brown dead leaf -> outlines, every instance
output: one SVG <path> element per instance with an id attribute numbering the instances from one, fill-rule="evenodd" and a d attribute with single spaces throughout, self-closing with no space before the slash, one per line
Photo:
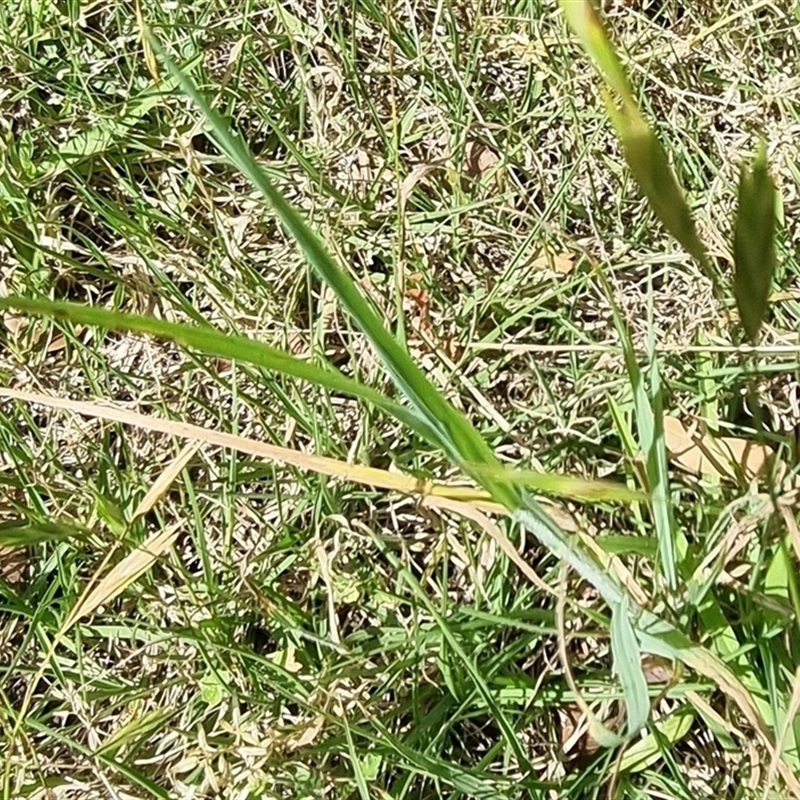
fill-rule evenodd
<path id="1" fill-rule="evenodd" d="M 0 546 L 0 578 L 13 588 L 19 587 L 24 582 L 30 561 L 30 554 L 28 548 L 22 547 Z"/>
<path id="2" fill-rule="evenodd" d="M 587 737 L 588 727 L 586 719 L 578 704 L 572 703 L 561 708 L 559 712 L 560 731 L 559 735 L 561 750 L 566 761 L 578 756 L 583 747 L 581 747 L 581 741 Z M 592 753 L 597 749 L 596 745 L 591 749 Z"/>
<path id="3" fill-rule="evenodd" d="M 398 201 L 401 215 L 404 216 L 407 203 L 412 191 L 418 183 L 437 170 L 444 168 L 446 165 L 446 161 L 435 161 L 416 164 L 402 182 L 399 190 Z"/>
<path id="4" fill-rule="evenodd" d="M 686 428 L 677 417 L 665 416 L 663 423 L 666 448 L 673 464 L 698 477 L 727 480 L 737 482 L 743 477 L 748 481 L 762 477 L 766 471 L 773 453 L 771 449 L 765 445 L 747 439 L 732 437 L 713 437 L 694 428 Z"/>
<path id="5" fill-rule="evenodd" d="M 453 333 L 447 333 L 440 339 L 440 349 L 451 361 L 456 362 L 460 361 L 465 351 L 465 347 L 461 344 Z"/>
<path id="6" fill-rule="evenodd" d="M 102 605 L 109 603 L 117 597 L 130 585 L 149 569 L 176 540 L 181 530 L 182 524 L 178 523 L 166 529 L 157 531 L 150 535 L 146 541 L 127 555 L 94 585 L 90 583 L 71 611 L 59 632 L 60 637 L 79 620 L 89 615 Z"/>
<path id="7" fill-rule="evenodd" d="M 10 310 L 5 310 L 2 314 L 2 318 L 3 324 L 7 331 L 13 336 L 17 336 L 25 327 L 28 319 L 26 315 L 14 312 Z"/>
<path id="8" fill-rule="evenodd" d="M 579 765 L 595 754 L 602 746 L 592 735 L 588 721 L 579 704 L 575 703 L 565 706 L 560 712 L 560 740 L 562 756 L 565 761 L 576 761 Z M 625 714 L 624 709 L 619 711 L 609 719 L 604 721 L 604 725 L 612 732 L 619 733 L 624 726 Z"/>
<path id="9" fill-rule="evenodd" d="M 14 337 L 18 337 L 28 329 L 31 324 L 31 319 L 26 315 L 5 310 L 0 317 L 4 327 Z M 52 355 L 65 349 L 67 345 L 67 341 L 64 335 L 60 333 L 55 333 L 46 340 L 45 352 Z M 33 345 L 39 344 L 46 331 L 37 325 L 33 328 L 31 340 Z M 77 337 L 86 329 L 82 326 L 77 325 L 74 330 Z"/>
<path id="10" fill-rule="evenodd" d="M 464 174 L 469 178 L 480 181 L 495 170 L 496 166 L 500 163 L 501 159 L 493 150 L 483 143 L 476 140 L 472 140 L 466 144 L 464 156 Z"/>
<path id="11" fill-rule="evenodd" d="M 405 297 L 412 303 L 415 308 L 415 314 L 418 327 L 421 331 L 429 335 L 432 334 L 431 318 L 430 317 L 431 301 L 429 293 L 424 288 L 418 287 L 408 287 L 405 292 Z"/>
<path id="12" fill-rule="evenodd" d="M 568 253 L 555 254 L 549 253 L 545 253 L 531 262 L 530 267 L 537 270 L 546 270 L 557 273 L 561 275 L 568 275 L 574 270 L 576 262 L 574 254 Z"/>
<path id="13" fill-rule="evenodd" d="M 62 351 L 66 348 L 66 339 L 62 334 L 58 334 L 49 341 L 47 348 L 47 352 L 51 354 Z"/>
<path id="14" fill-rule="evenodd" d="M 286 746 L 289 751 L 293 751 L 308 746 L 314 742 L 324 726 L 325 718 L 323 714 L 317 714 L 306 726 L 289 737 L 286 742 Z"/>
<path id="15" fill-rule="evenodd" d="M 670 683 L 676 674 L 672 664 L 669 660 L 657 656 L 647 655 L 642 658 L 642 668 L 647 684 Z"/>
<path id="16" fill-rule="evenodd" d="M 46 347 L 46 352 L 52 354 L 64 350 L 67 345 L 67 340 L 63 334 L 57 333 L 48 340 Z M 81 336 L 85 330 L 85 326 L 77 325 L 74 328 L 74 336 Z"/>

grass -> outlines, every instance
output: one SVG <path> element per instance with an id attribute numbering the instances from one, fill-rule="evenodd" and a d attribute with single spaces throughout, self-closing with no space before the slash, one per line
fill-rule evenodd
<path id="1" fill-rule="evenodd" d="M 646 732 L 621 747 L 601 750 L 586 731 L 581 702 L 617 731 L 621 688 L 611 671 L 609 612 L 590 588 L 509 523 L 500 521 L 540 580 L 534 585 L 499 548 L 490 525 L 424 501 L 205 445 L 142 516 L 134 513 L 184 444 L 178 437 L 8 400 L 0 408 L 4 529 L 41 535 L 14 576 L 5 550 L 0 615 L 0 715 L 5 797 L 575 797 L 785 796 L 768 751 L 728 693 L 698 672 L 649 659 L 652 712 Z M 755 438 L 760 405 L 779 459 L 792 468 L 796 417 L 796 172 L 793 131 L 797 126 L 796 19 L 770 3 L 729 3 L 710 9 L 652 2 L 608 15 L 646 114 L 660 129 L 718 270 L 727 275 L 739 164 L 764 135 L 783 201 L 775 291 L 762 343 L 775 349 L 741 356 L 729 295 L 720 294 L 654 222 L 628 176 L 585 58 L 552 5 L 499 3 L 435 8 L 365 3 L 339 7 L 254 2 L 231 8 L 205 1 L 145 10 L 143 18 L 218 108 L 230 116 L 275 185 L 303 212 L 430 376 L 508 464 L 592 478 L 606 475 L 639 487 L 636 460 L 646 407 L 656 399 L 683 421 L 700 414 L 728 434 Z M 221 158 L 196 111 L 144 51 L 137 17 L 118 7 L 30 4 L 0 17 L 5 115 L 0 175 L 4 292 L 75 301 L 241 333 L 320 364 L 323 358 L 378 392 L 391 391 L 379 361 L 240 174 Z M 645 504 L 549 502 L 553 513 L 616 554 L 645 602 L 728 664 L 766 720 L 791 769 L 798 759 L 792 730 L 798 615 L 792 479 L 760 487 L 686 476 L 671 462 L 668 489 L 674 522 L 655 520 Z M 2 365 L 5 385 L 83 400 L 90 398 L 292 449 L 439 481 L 453 480 L 454 468 L 425 441 L 376 409 L 259 367 L 125 332 L 4 313 Z M 175 531 L 174 545 L 119 595 L 65 629 L 86 585 L 159 531 Z M 664 592 L 655 524 L 682 532 L 688 553 L 676 592 Z M 648 398 L 634 393 L 620 345 L 626 334 L 651 388 Z M 494 174 L 466 176 L 464 156 L 478 142 L 498 159 Z M 419 163 L 435 165 L 399 203 L 405 179 Z M 547 269 L 543 253 L 570 255 L 567 274 Z"/>

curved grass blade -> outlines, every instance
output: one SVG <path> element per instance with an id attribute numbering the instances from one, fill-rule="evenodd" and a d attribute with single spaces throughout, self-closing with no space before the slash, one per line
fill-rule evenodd
<path id="1" fill-rule="evenodd" d="M 243 173 L 271 204 L 288 233 L 295 239 L 319 277 L 330 286 L 343 306 L 365 334 L 380 357 L 386 370 L 431 431 L 435 431 L 435 440 L 450 458 L 469 474 L 468 464 L 500 465 L 492 450 L 468 420 L 445 399 L 389 331 L 373 306 L 358 288 L 353 280 L 331 257 L 320 238 L 275 187 L 241 138 L 233 133 L 228 123 L 206 100 L 193 83 L 163 51 L 156 41 L 152 40 L 153 47 L 161 56 L 169 71 L 179 82 L 185 94 L 189 96 L 208 121 L 210 134 L 222 152 Z M 519 489 L 505 482 L 473 475 L 474 479 L 483 485 L 497 501 L 514 508 L 520 501 Z"/>
<path id="2" fill-rule="evenodd" d="M 13 308 L 32 314 L 70 320 L 74 323 L 145 334 L 172 341 L 184 347 L 210 355 L 248 363 L 298 378 L 367 401 L 397 419 L 436 446 L 441 446 L 436 431 L 432 429 L 412 411 L 392 401 L 377 391 L 348 377 L 329 365 L 323 368 L 297 358 L 285 352 L 244 336 L 225 333 L 210 327 L 200 327 L 182 323 L 174 323 L 151 317 L 112 311 L 70 302 L 42 300 L 17 297 L 0 298 L 0 309 Z"/>
<path id="3" fill-rule="evenodd" d="M 766 314 L 768 297 L 776 262 L 774 241 L 776 222 L 775 206 L 776 200 L 775 185 L 768 171 L 766 147 L 762 144 L 755 156 L 750 169 L 743 167 L 741 171 L 738 192 L 738 209 L 735 224 L 733 245 L 735 268 L 733 290 L 740 316 L 748 338 L 753 342 L 757 339 L 758 333 Z"/>

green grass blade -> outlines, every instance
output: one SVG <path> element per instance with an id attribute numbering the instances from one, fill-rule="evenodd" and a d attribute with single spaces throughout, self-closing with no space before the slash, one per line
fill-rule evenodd
<path id="1" fill-rule="evenodd" d="M 639 366 L 630 333 L 614 299 L 612 291 L 602 271 L 597 272 L 609 300 L 615 325 L 619 334 L 627 373 L 632 392 L 635 417 L 641 451 L 645 457 L 645 472 L 652 516 L 658 543 L 660 568 L 668 588 L 673 590 L 677 587 L 679 554 L 686 551 L 686 539 L 678 533 L 669 502 L 669 471 L 663 432 L 663 424 L 660 394 L 660 380 L 655 349 L 651 341 L 650 356 L 650 395 L 647 389 L 644 375 Z"/>
<path id="2" fill-rule="evenodd" d="M 346 713 L 342 717 L 342 723 L 345 731 L 348 754 L 351 762 L 356 785 L 361 800 L 370 800 L 371 795 L 361 766 L 360 758 L 355 746 Z"/>
<path id="3" fill-rule="evenodd" d="M 649 394 L 642 404 L 646 402 L 649 415 L 649 429 L 646 436 L 642 436 L 642 445 L 647 459 L 647 470 L 652 486 L 651 503 L 659 547 L 660 567 L 668 588 L 673 591 L 678 587 L 679 565 L 687 552 L 687 542 L 676 524 L 670 496 L 669 466 L 663 424 L 664 412 L 663 393 L 658 355 L 655 347 L 652 286 L 648 285 L 648 382 Z"/>
<path id="4" fill-rule="evenodd" d="M 16 520 L 0 523 L 0 546 L 15 547 L 24 547 L 51 541 L 62 541 L 72 539 L 86 539 L 86 532 L 60 522 L 25 522 Z"/>
<path id="5" fill-rule="evenodd" d="M 651 733 L 631 746 L 625 753 L 620 762 L 619 768 L 621 773 L 642 771 L 658 760 L 661 751 L 664 746 L 673 746 L 687 735 L 692 726 L 696 715 L 693 708 L 686 704 L 654 724 L 658 734 Z"/>
<path id="6" fill-rule="evenodd" d="M 523 505 L 516 510 L 513 517 L 523 528 L 535 536 L 541 544 L 545 547 L 557 558 L 564 561 L 585 580 L 593 585 L 606 603 L 613 608 L 621 602 L 624 592 L 620 585 L 581 546 L 578 540 L 568 537 L 556 524 L 527 494 L 523 499 Z"/>
<path id="7" fill-rule="evenodd" d="M 396 418 L 436 446 L 441 446 L 436 432 L 410 410 L 390 400 L 375 390 L 347 377 L 330 365 L 320 367 L 247 337 L 225 333 L 210 327 L 200 327 L 182 323 L 174 323 L 151 317 L 113 311 L 74 303 L 10 297 L 0 299 L 0 309 L 15 308 L 27 313 L 69 320 L 74 323 L 145 334 L 172 341 L 182 346 L 210 355 L 251 364 L 298 378 L 366 401 Z"/>
<path id="8" fill-rule="evenodd" d="M 450 458 L 468 471 L 469 463 L 497 465 L 497 460 L 486 442 L 461 413 L 448 403 L 387 329 L 382 320 L 351 278 L 331 257 L 320 238 L 275 187 L 241 138 L 232 132 L 229 124 L 206 100 L 193 83 L 161 49 L 154 40 L 153 48 L 160 53 L 168 69 L 207 120 L 211 135 L 222 152 L 243 173 L 271 204 L 288 233 L 296 240 L 319 277 L 330 286 L 343 306 L 365 334 L 379 355 L 387 371 L 418 413 L 436 433 L 437 440 Z M 519 503 L 519 491 L 507 483 L 474 475 L 475 479 L 500 502 L 510 508 Z"/>
<path id="9" fill-rule="evenodd" d="M 735 264 L 734 295 L 742 322 L 749 340 L 755 341 L 767 311 L 767 301 L 775 267 L 776 188 L 768 170 L 766 148 L 762 145 L 754 158 L 750 169 L 743 168 L 740 175 L 738 195 L 738 209 L 735 222 L 733 247 Z"/>
<path id="10" fill-rule="evenodd" d="M 650 704 L 647 683 L 642 669 L 640 649 L 629 614 L 630 610 L 628 596 L 624 595 L 621 603 L 613 611 L 610 628 L 611 634 L 611 648 L 615 670 L 619 678 L 624 695 L 627 711 L 627 732 L 629 737 L 634 735 L 645 726 L 650 712 Z"/>
<path id="11" fill-rule="evenodd" d="M 318 274 L 333 290 L 342 304 L 367 336 L 394 380 L 418 413 L 438 435 L 446 453 L 497 500 L 517 513 L 517 519 L 557 556 L 565 560 L 614 604 L 621 601 L 623 592 L 595 561 L 574 543 L 567 540 L 564 533 L 531 497 L 523 494 L 504 472 L 498 473 L 499 463 L 485 441 L 466 419 L 447 402 L 386 328 L 373 307 L 364 297 L 350 277 L 334 261 L 319 238 L 272 184 L 247 147 L 231 132 L 228 124 L 206 101 L 193 84 L 168 58 L 164 57 L 168 68 L 206 117 L 218 146 L 272 204 L 287 231 L 293 236 Z M 457 643 L 450 642 L 456 651 L 460 649 Z"/>
<path id="12" fill-rule="evenodd" d="M 417 412 L 437 434 L 444 451 L 469 474 L 469 464 L 494 466 L 499 464 L 488 445 L 466 419 L 445 400 L 384 326 L 375 310 L 362 295 L 352 279 L 333 261 L 319 238 L 274 188 L 255 159 L 238 137 L 231 133 L 222 117 L 214 111 L 175 65 L 166 59 L 170 70 L 207 118 L 220 148 L 273 205 L 285 228 L 298 242 L 317 273 L 335 292 L 346 309 L 365 333 L 383 360 L 388 372 L 407 396 Z M 557 557 L 566 561 L 576 572 L 593 585 L 613 610 L 621 604 L 625 593 L 620 584 L 583 549 L 577 540 L 570 539 L 526 492 L 507 480 L 481 475 L 479 469 L 473 477 L 500 502 L 513 511 L 514 518 Z M 692 647 L 675 627 L 644 610 L 634 609 L 635 629 L 640 642 L 650 652 L 676 658 L 722 678 L 728 692 L 736 696 L 743 706 L 750 709 L 743 687 L 702 649 Z M 499 713 L 498 720 L 506 735 L 514 735 L 503 718 Z M 747 715 L 753 724 L 763 726 L 756 711 Z M 490 694 L 485 697 L 494 713 L 500 712 Z M 465 655 L 457 643 L 453 650 L 461 657 Z M 473 675 L 477 686 L 481 687 L 480 675 Z"/>

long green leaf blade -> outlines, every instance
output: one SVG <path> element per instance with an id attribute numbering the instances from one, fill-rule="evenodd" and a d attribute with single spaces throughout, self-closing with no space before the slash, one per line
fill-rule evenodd
<path id="1" fill-rule="evenodd" d="M 123 313 L 75 303 L 32 299 L 17 297 L 0 298 L 0 309 L 15 308 L 27 313 L 69 320 L 74 323 L 140 333 L 172 341 L 180 345 L 209 355 L 248 363 L 307 381 L 366 401 L 394 417 L 436 446 L 441 446 L 436 432 L 410 410 L 390 400 L 375 390 L 347 377 L 330 365 L 320 367 L 248 337 L 226 333 L 212 328 L 172 322 L 147 316 Z"/>
<path id="2" fill-rule="evenodd" d="M 285 228 L 298 243 L 320 278 L 330 286 L 346 310 L 364 332 L 396 384 L 407 397 L 418 414 L 436 434 L 436 439 L 449 457 L 468 472 L 469 463 L 495 465 L 499 463 L 486 442 L 464 416 L 448 403 L 387 329 L 374 308 L 362 294 L 352 279 L 331 257 L 320 238 L 274 186 L 241 138 L 232 132 L 229 124 L 206 100 L 193 83 L 153 40 L 153 48 L 160 53 L 168 69 L 208 121 L 211 135 L 219 148 L 240 171 L 244 174 L 272 205 Z M 520 496 L 519 490 L 504 481 L 471 475 L 499 502 L 508 507 L 517 506 Z"/>
<path id="3" fill-rule="evenodd" d="M 470 470 L 474 475 L 479 473 L 489 477 L 494 477 L 547 494 L 568 498 L 579 501 L 590 502 L 604 501 L 609 502 L 636 502 L 646 499 L 644 494 L 630 489 L 625 485 L 609 480 L 591 480 L 562 474 L 541 472 L 533 470 L 509 469 L 504 466 L 494 467 L 479 465 L 470 465 Z"/>
<path id="4" fill-rule="evenodd" d="M 686 549 L 686 538 L 677 530 L 669 501 L 669 473 L 663 429 L 660 377 L 654 343 L 650 340 L 650 392 L 648 393 L 645 377 L 638 363 L 630 332 L 617 304 L 610 286 L 603 272 L 598 270 L 598 276 L 603 286 L 611 308 L 613 320 L 621 341 L 626 369 L 632 390 L 634 410 L 640 450 L 645 455 L 644 472 L 658 544 L 660 566 L 668 588 L 674 590 L 677 586 L 678 573 L 677 566 Z"/>
<path id="5" fill-rule="evenodd" d="M 46 542 L 86 538 L 86 532 L 63 523 L 54 521 L 44 522 L 34 522 L 14 520 L 0 524 L 0 546 L 7 547 L 25 547 Z"/>
<path id="6" fill-rule="evenodd" d="M 627 709 L 627 736 L 633 736 L 646 725 L 650 710 L 650 704 L 647 683 L 642 669 L 640 649 L 630 618 L 630 609 L 627 595 L 624 595 L 622 601 L 613 611 L 611 622 L 611 647 L 615 671 L 617 672 L 624 695 Z"/>

